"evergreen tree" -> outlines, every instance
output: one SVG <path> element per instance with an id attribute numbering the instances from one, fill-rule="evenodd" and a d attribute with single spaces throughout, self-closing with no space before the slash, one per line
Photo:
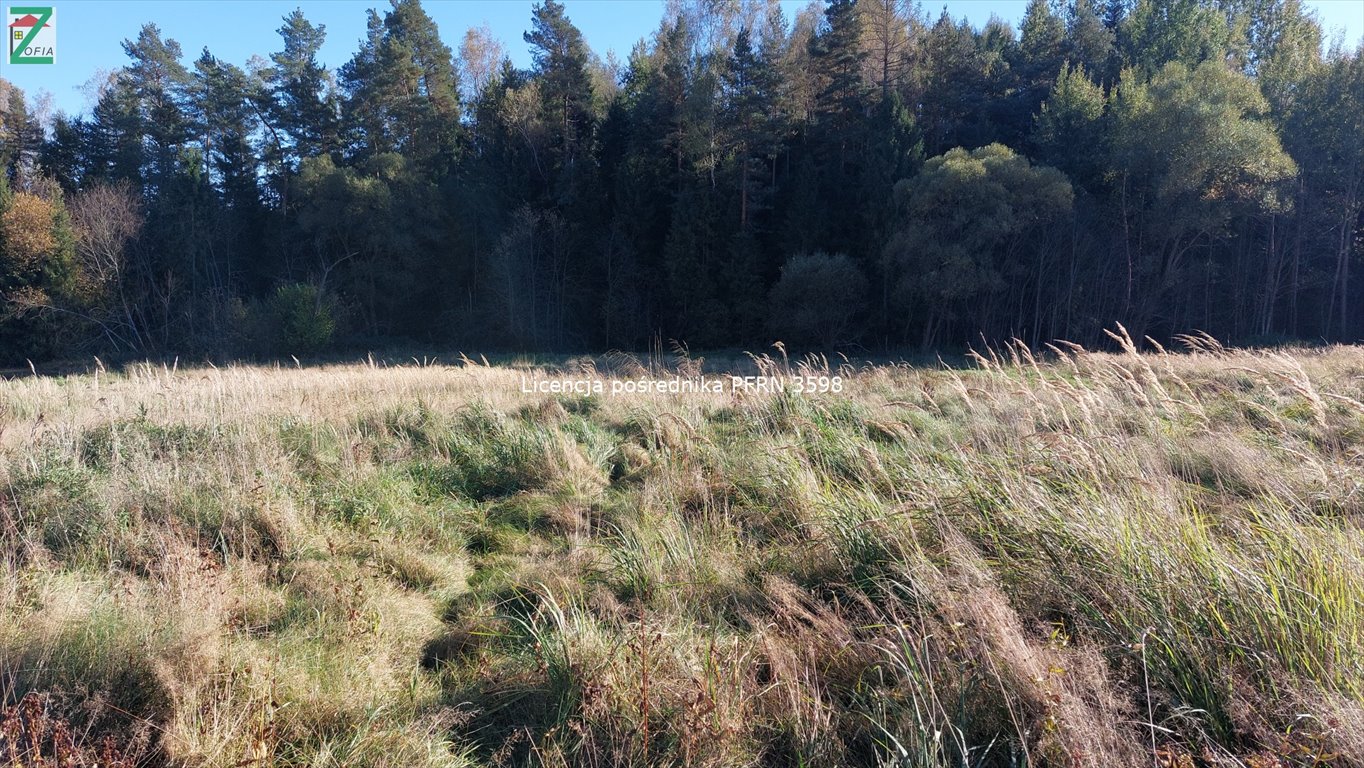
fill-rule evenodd
<path id="1" fill-rule="evenodd" d="M 1168 62 L 1179 62 L 1193 67 L 1207 60 L 1220 58 L 1228 49 L 1232 36 L 1227 17 L 1215 7 L 1200 0 L 1137 0 L 1123 22 L 1122 33 L 1124 44 L 1125 62 L 1148 76 L 1152 75 Z"/>
<path id="2" fill-rule="evenodd" d="M 266 74 L 271 91 L 268 116 L 271 128 L 287 142 L 281 148 L 291 168 L 301 159 L 336 153 L 340 147 L 338 135 L 338 108 L 327 69 L 317 61 L 317 57 L 325 38 L 325 25 L 312 25 L 299 9 L 284 18 L 284 24 L 277 30 L 283 41 L 283 49 L 269 56 L 273 66 Z"/>
<path id="3" fill-rule="evenodd" d="M 113 75 L 92 110 L 92 117 L 85 139 L 87 146 L 87 172 L 91 179 L 131 181 L 141 187 L 144 181 L 141 172 L 145 152 L 142 140 L 141 116 L 136 96 L 123 71 L 118 71 Z"/>
<path id="4" fill-rule="evenodd" d="M 251 101 L 250 82 L 246 73 L 236 66 L 220 61 L 206 50 L 195 64 L 194 82 L 192 86 L 195 130 L 199 134 L 210 181 L 217 189 L 222 209 L 216 221 L 222 229 L 214 236 L 225 244 L 225 264 L 235 278 L 242 278 L 255 291 L 263 290 L 271 269 L 264 250 L 256 246 L 263 238 L 263 212 L 259 182 L 260 170 L 252 138 L 260 128 Z"/>
<path id="5" fill-rule="evenodd" d="M 727 130 L 726 140 L 733 154 L 739 192 L 738 229 L 744 232 L 751 231 L 756 210 L 770 205 L 769 197 L 772 180 L 772 165 L 780 149 L 783 130 L 775 103 L 777 88 L 777 74 L 770 58 L 754 49 L 749 32 L 746 28 L 739 32 L 724 75 L 724 119 Z"/>
<path id="6" fill-rule="evenodd" d="M 192 88 L 195 129 L 200 138 L 204 153 L 227 207 L 245 212 L 254 211 L 260 203 L 256 157 L 252 139 L 258 129 L 255 113 L 250 102 L 250 84 L 246 74 L 238 67 L 221 61 L 205 50 L 195 64 L 195 74 Z"/>
<path id="7" fill-rule="evenodd" d="M 35 117 L 30 114 L 27 108 L 24 93 L 0 78 L 0 171 L 11 185 L 31 170 L 42 142 L 42 131 Z"/>
<path id="8" fill-rule="evenodd" d="M 861 44 L 862 29 L 855 0 L 835 0 L 826 7 L 824 24 L 810 41 L 811 64 L 819 74 L 821 86 L 815 101 L 808 149 L 820 182 L 817 192 L 825 202 L 825 239 L 814 246 L 848 253 L 856 247 L 862 223 L 860 215 L 867 201 L 858 184 L 862 172 L 868 138 L 867 119 L 872 109 L 871 90 L 863 79 L 864 65 L 867 55 Z"/>
<path id="9" fill-rule="evenodd" d="M 977 146 L 988 142 L 996 132 L 984 122 L 988 119 L 988 109 L 995 86 L 992 82 L 994 72 L 1000 65 L 980 44 L 974 31 L 965 21 L 958 23 L 945 11 L 927 33 L 925 40 L 925 78 L 927 86 L 922 96 L 922 114 L 927 153 L 938 154 L 954 146 Z"/>
<path id="10" fill-rule="evenodd" d="M 1102 14 L 1104 26 L 1117 35 L 1127 15 L 1133 0 L 1103 0 L 1104 4 Z"/>
<path id="11" fill-rule="evenodd" d="M 1064 22 L 1052 9 L 1050 0 L 1029 0 L 1020 30 L 1021 34 L 1017 46 L 1008 48 L 1011 54 L 1010 76 L 1013 86 L 1006 113 L 997 112 L 999 121 L 1006 124 L 999 137 L 1012 146 L 1020 146 L 1022 139 L 1051 87 L 1057 72 L 1067 59 L 1066 32 Z"/>
<path id="12" fill-rule="evenodd" d="M 391 151 L 400 152 L 438 179 L 447 173 L 456 156 L 460 126 L 460 107 L 458 81 L 451 49 L 441 41 L 435 24 L 417 0 L 397 0 L 380 24 L 376 13 L 370 13 L 367 37 L 355 58 L 341 70 L 342 82 L 348 94 L 343 112 L 355 128 L 350 139 L 354 156 L 364 159 Z"/>
<path id="13" fill-rule="evenodd" d="M 723 265 L 729 254 L 721 246 L 715 232 L 720 226 L 719 215 L 704 179 L 692 177 L 685 183 L 672 208 L 672 219 L 664 254 L 666 277 L 671 305 L 670 322 L 664 327 L 673 337 L 698 345 L 710 346 L 722 343 L 729 320 L 721 293 L 720 282 L 723 278 Z"/>
<path id="14" fill-rule="evenodd" d="M 847 149 L 847 138 L 866 114 L 869 102 L 867 98 L 868 90 L 863 79 L 863 66 L 868 54 L 861 45 L 862 30 L 856 0 L 830 0 L 825 12 L 824 27 L 811 39 L 810 50 L 813 64 L 822 79 L 815 105 L 815 118 L 825 136 L 845 137 L 838 141 L 842 149 Z M 848 160 L 845 151 L 840 163 Z"/>
<path id="15" fill-rule="evenodd" d="M 1048 97 L 1037 116 L 1032 141 L 1039 151 L 1040 159 L 1066 172 L 1074 182 L 1096 190 L 1105 168 L 1103 118 L 1105 99 L 1102 87 L 1090 80 L 1082 65 L 1065 65 L 1061 69 Z"/>
<path id="16" fill-rule="evenodd" d="M 1117 53 L 1115 47 L 1115 33 L 1104 24 L 1098 0 L 1071 0 L 1068 10 L 1065 46 L 1067 59 L 1071 64 L 1082 67 L 1100 82 L 1112 82 L 1117 73 Z"/>
<path id="17" fill-rule="evenodd" d="M 565 15 L 563 4 L 554 0 L 544 0 L 533 8 L 532 29 L 524 34 L 525 41 L 530 45 L 546 122 L 553 136 L 552 161 L 559 174 L 560 192 L 575 164 L 590 144 L 592 125 L 592 88 L 588 68 L 588 50 L 580 32 Z"/>
<path id="18" fill-rule="evenodd" d="M 1038 82 L 1047 80 L 1053 76 L 1066 54 L 1066 30 L 1063 20 L 1053 11 L 1050 0 L 1029 0 L 1020 28 L 1020 36 L 1018 48 L 1018 74 L 1026 88 L 1034 88 Z"/>
<path id="19" fill-rule="evenodd" d="M 180 60 L 182 53 L 179 44 L 173 40 L 163 40 L 159 29 L 153 23 L 142 26 L 136 41 L 124 41 L 123 48 L 131 61 L 120 77 L 120 85 L 136 103 L 136 121 L 134 126 L 146 149 L 142 174 L 153 195 L 177 174 L 181 151 L 190 139 L 190 128 L 186 102 L 190 77 Z"/>
<path id="20" fill-rule="evenodd" d="M 378 154 L 396 151 L 396 138 L 390 135 L 393 127 L 385 109 L 389 107 L 389 100 L 382 90 L 380 71 L 380 59 L 385 37 L 383 19 L 375 9 L 367 9 L 366 37 L 351 60 L 340 68 L 339 79 L 346 96 L 343 106 L 343 140 L 348 156 L 354 159 L 363 160 Z"/>
<path id="21" fill-rule="evenodd" d="M 89 126 L 79 117 L 69 117 L 61 112 L 54 116 L 51 137 L 43 143 L 39 158 L 39 164 L 44 172 L 56 180 L 66 194 L 75 193 L 89 169 Z"/>

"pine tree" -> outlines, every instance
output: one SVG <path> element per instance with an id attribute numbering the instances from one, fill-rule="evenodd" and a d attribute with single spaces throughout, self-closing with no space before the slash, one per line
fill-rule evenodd
<path id="1" fill-rule="evenodd" d="M 1051 87 L 1057 72 L 1066 60 L 1066 29 L 1063 21 L 1051 8 L 1050 0 L 1030 0 L 1021 25 L 1021 35 L 1017 46 L 1013 51 L 1010 74 L 1016 84 L 1006 112 L 1000 115 L 1001 119 L 1009 124 L 1003 133 L 1004 143 L 1014 146 L 1021 145 L 1020 139 L 1026 135 L 1032 120 Z"/>
<path id="2" fill-rule="evenodd" d="M 396 149 L 437 178 L 444 175 L 456 156 L 460 125 L 459 84 L 451 49 L 441 41 L 436 25 L 417 0 L 398 0 L 384 18 L 384 33 L 378 54 L 376 78 L 387 102 L 381 109 L 389 121 L 389 133 L 394 137 Z"/>
<path id="3" fill-rule="evenodd" d="M 258 128 L 255 113 L 250 103 L 250 84 L 246 75 L 240 68 L 215 58 L 206 48 L 195 64 L 195 74 L 192 88 L 195 129 L 201 138 L 203 149 L 228 208 L 253 212 L 260 204 L 258 172 L 252 138 Z"/>
<path id="4" fill-rule="evenodd" d="M 1129 11 L 1132 0 L 1104 0 L 1103 13 L 1104 26 L 1116 35 L 1121 27 Z"/>
<path id="5" fill-rule="evenodd" d="M 1125 62 L 1150 77 L 1165 64 L 1173 61 L 1194 67 L 1204 61 L 1223 59 L 1233 38 L 1227 16 L 1216 8 L 1197 0 L 1137 0 L 1122 24 Z"/>
<path id="6" fill-rule="evenodd" d="M 816 102 L 815 117 L 827 135 L 846 135 L 866 113 L 868 105 L 866 84 L 863 79 L 863 65 L 868 56 L 861 44 L 861 24 L 856 0 L 831 0 L 825 11 L 824 28 L 813 37 L 809 46 L 813 62 L 823 80 Z"/>
<path id="7" fill-rule="evenodd" d="M 1047 99 L 1042 105 L 1036 120 L 1031 142 L 1039 148 L 1041 160 L 1065 171 L 1076 183 L 1096 189 L 1104 166 L 1103 129 L 1101 122 L 1104 110 L 1104 94 L 1101 87 L 1090 80 L 1082 65 L 1062 67 Z"/>
<path id="8" fill-rule="evenodd" d="M 813 247 L 845 252 L 853 251 L 860 234 L 865 198 L 858 184 L 866 158 L 868 116 L 872 109 L 871 89 L 863 78 L 867 54 L 861 43 L 862 28 L 855 0 L 835 0 L 826 7 L 824 23 L 810 41 L 811 62 L 822 81 L 814 105 L 814 119 L 807 147 L 819 182 L 816 194 L 826 202 L 825 210 L 818 214 L 825 219 L 825 239 Z"/>
<path id="9" fill-rule="evenodd" d="M 190 128 L 186 101 L 190 77 L 180 60 L 183 51 L 175 40 L 162 39 L 160 31 L 153 23 L 142 26 L 136 41 L 124 41 L 123 48 L 131 60 L 121 77 L 121 84 L 136 101 L 137 116 L 136 131 L 144 139 L 147 149 L 143 174 L 154 195 L 177 173 L 181 150 L 190 139 Z"/>
<path id="10" fill-rule="evenodd" d="M 58 113 L 53 120 L 51 136 L 43 143 L 39 156 L 39 164 L 43 172 L 56 180 L 67 194 L 75 193 L 89 170 L 88 139 L 89 125 L 81 118 Z"/>
<path id="11" fill-rule="evenodd" d="M 926 88 L 923 94 L 921 114 L 927 153 L 937 154 L 956 146 L 974 146 L 988 142 L 995 132 L 991 126 L 982 125 L 982 118 L 986 118 L 994 87 L 990 80 L 992 70 L 1000 65 L 984 52 L 972 28 L 964 21 L 957 23 L 945 10 L 926 34 L 925 49 Z"/>
<path id="12" fill-rule="evenodd" d="M 554 164 L 561 175 L 571 170 L 590 142 L 592 127 L 592 88 L 588 68 L 588 50 L 580 32 L 565 15 L 563 4 L 552 0 L 544 0 L 533 8 L 532 29 L 524 34 L 525 41 L 530 45 L 547 125 L 552 126 Z"/>
<path id="13" fill-rule="evenodd" d="M 685 185 L 672 207 L 672 219 L 664 254 L 671 311 L 667 330 L 673 337 L 698 346 L 712 346 L 723 342 L 726 328 L 729 322 L 719 282 L 727 255 L 715 233 L 719 226 L 719 214 L 706 182 L 693 176 Z"/>
<path id="14" fill-rule="evenodd" d="M 747 28 L 739 32 L 723 78 L 724 119 L 726 140 L 733 154 L 739 193 L 738 227 L 741 232 L 751 231 L 754 210 L 768 206 L 771 186 L 771 167 L 780 149 L 783 131 L 774 98 L 778 89 L 776 68 L 766 53 L 755 51 Z"/>
<path id="15" fill-rule="evenodd" d="M 142 122 L 137 98 L 125 74 L 120 70 L 113 75 L 94 106 L 86 137 L 88 161 L 88 176 L 93 179 L 129 181 L 143 187 L 142 170 L 145 152 L 142 140 Z"/>
<path id="16" fill-rule="evenodd" d="M 435 25 L 417 0 L 401 0 L 382 18 L 370 11 L 366 38 L 356 56 L 341 69 L 341 81 L 346 94 L 343 111 L 351 132 L 347 139 L 351 156 L 362 161 L 387 152 L 400 152 L 436 179 L 448 174 L 457 154 L 461 128 L 458 80 L 452 53 L 440 39 Z"/>
<path id="17" fill-rule="evenodd" d="M 1117 63 L 1114 32 L 1105 25 L 1100 13 L 1099 0 L 1071 0 L 1068 13 L 1065 46 L 1067 59 L 1073 64 L 1081 66 L 1100 82 L 1112 82 L 1117 73 Z"/>
<path id="18" fill-rule="evenodd" d="M 234 275 L 239 275 L 253 292 L 263 290 L 269 277 L 268 251 L 254 245 L 264 238 L 262 201 L 259 183 L 260 171 L 252 138 L 260 127 L 251 100 L 251 86 L 247 75 L 240 68 L 217 59 L 206 49 L 196 63 L 192 89 L 195 130 L 200 137 L 204 158 L 208 165 L 210 183 L 216 187 L 221 204 L 218 219 L 220 230 L 213 236 L 224 244 L 224 262 Z"/>
<path id="19" fill-rule="evenodd" d="M 373 9 L 367 9 L 366 37 L 361 41 L 359 50 L 339 71 L 340 84 L 346 96 L 342 106 L 343 142 L 348 157 L 362 161 L 375 155 L 396 151 L 396 139 L 390 135 L 391 123 L 385 111 L 389 101 L 381 91 L 380 62 L 381 51 L 384 45 L 384 23 L 379 13 Z"/>
<path id="20" fill-rule="evenodd" d="M 269 117 L 272 128 L 287 137 L 288 145 L 284 148 L 289 167 L 294 167 L 300 159 L 335 153 L 340 149 L 338 134 L 338 110 L 335 96 L 330 87 L 330 76 L 326 68 L 318 62 L 317 57 L 325 38 L 325 25 L 312 25 L 300 10 L 294 10 L 284 21 L 278 32 L 283 40 L 283 50 L 269 56 L 274 66 L 266 73 L 271 90 Z"/>
<path id="21" fill-rule="evenodd" d="M 6 81 L 0 79 L 0 171 L 12 185 L 24 173 L 31 171 L 42 142 L 42 131 L 37 121 L 29 112 L 26 106 L 24 93 Z"/>
<path id="22" fill-rule="evenodd" d="M 1050 0 L 1029 0 L 1020 28 L 1019 51 L 1020 64 L 1018 68 L 1020 76 L 1029 86 L 1038 80 L 1052 77 L 1065 54 L 1066 29 L 1063 21 L 1052 9 Z"/>

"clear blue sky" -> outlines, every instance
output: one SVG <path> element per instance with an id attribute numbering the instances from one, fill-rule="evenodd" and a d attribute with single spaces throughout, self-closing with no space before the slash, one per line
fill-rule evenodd
<path id="1" fill-rule="evenodd" d="M 52 94 L 55 108 L 70 113 L 89 111 L 81 86 L 97 71 L 114 69 L 126 63 L 120 42 L 135 37 L 142 23 L 156 22 L 165 36 L 180 42 L 188 65 L 206 46 L 218 57 L 241 65 L 254 54 L 265 56 L 278 49 L 281 18 L 298 6 L 312 22 L 326 25 L 327 40 L 323 50 L 323 62 L 334 69 L 349 59 L 364 35 L 366 8 L 388 8 L 388 0 L 44 0 L 57 10 L 58 52 L 56 65 L 11 66 L 0 56 L 0 74 L 33 96 L 44 90 Z M 623 58 L 638 39 L 652 34 L 662 16 L 665 0 L 564 0 L 569 16 L 599 55 L 613 49 Z M 424 5 L 440 27 L 443 39 L 456 50 L 466 28 L 486 22 L 503 42 L 516 65 L 529 65 L 529 54 L 520 34 L 528 27 L 533 0 L 424 0 Z M 934 18 L 944 4 L 954 16 L 964 16 L 979 27 L 994 14 L 1016 25 L 1026 6 L 1026 0 L 925 0 L 921 5 Z M 1327 30 L 1342 30 L 1347 41 L 1358 41 L 1364 34 L 1364 0 L 1303 0 L 1316 11 Z M 789 20 L 807 0 L 783 0 Z M 16 0 L 3 0 L 6 8 Z"/>

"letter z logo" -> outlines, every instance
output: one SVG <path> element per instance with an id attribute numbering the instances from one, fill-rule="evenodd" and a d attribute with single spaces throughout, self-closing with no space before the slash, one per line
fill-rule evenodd
<path id="1" fill-rule="evenodd" d="M 8 59 L 9 64 L 51 64 L 55 62 L 55 7 L 10 7 L 7 19 Z"/>

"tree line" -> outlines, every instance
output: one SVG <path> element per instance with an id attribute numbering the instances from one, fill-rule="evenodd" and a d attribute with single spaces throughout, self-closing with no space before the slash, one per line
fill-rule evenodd
<path id="1" fill-rule="evenodd" d="M 333 71 L 317 60 L 326 30 L 296 10 L 282 21 L 279 50 L 238 67 L 205 50 L 192 62 L 151 23 L 123 45 L 129 62 L 99 82 L 90 114 L 37 120 L 19 90 L 0 80 L 0 359 L 9 362 L 82 354 L 268 355 L 400 343 L 531 350 L 642 349 L 674 340 L 699 348 L 764 346 L 776 339 L 806 348 L 944 346 L 996 339 L 1095 341 L 1113 321 L 1160 340 L 1197 329 L 1234 342 L 1288 339 L 1356 340 L 1364 336 L 1364 276 L 1354 277 L 1364 248 L 1364 58 L 1338 40 L 1323 54 L 1323 30 L 1297 0 L 1032 0 L 1017 31 L 996 18 L 979 28 L 904 0 L 828 0 L 787 18 L 774 0 L 673 0 L 656 31 L 622 58 L 594 54 L 557 0 L 535 4 L 525 38 L 534 63 L 517 69 L 488 28 L 469 29 L 452 50 L 418 0 L 395 0 L 383 14 L 373 10 L 355 56 Z"/>

